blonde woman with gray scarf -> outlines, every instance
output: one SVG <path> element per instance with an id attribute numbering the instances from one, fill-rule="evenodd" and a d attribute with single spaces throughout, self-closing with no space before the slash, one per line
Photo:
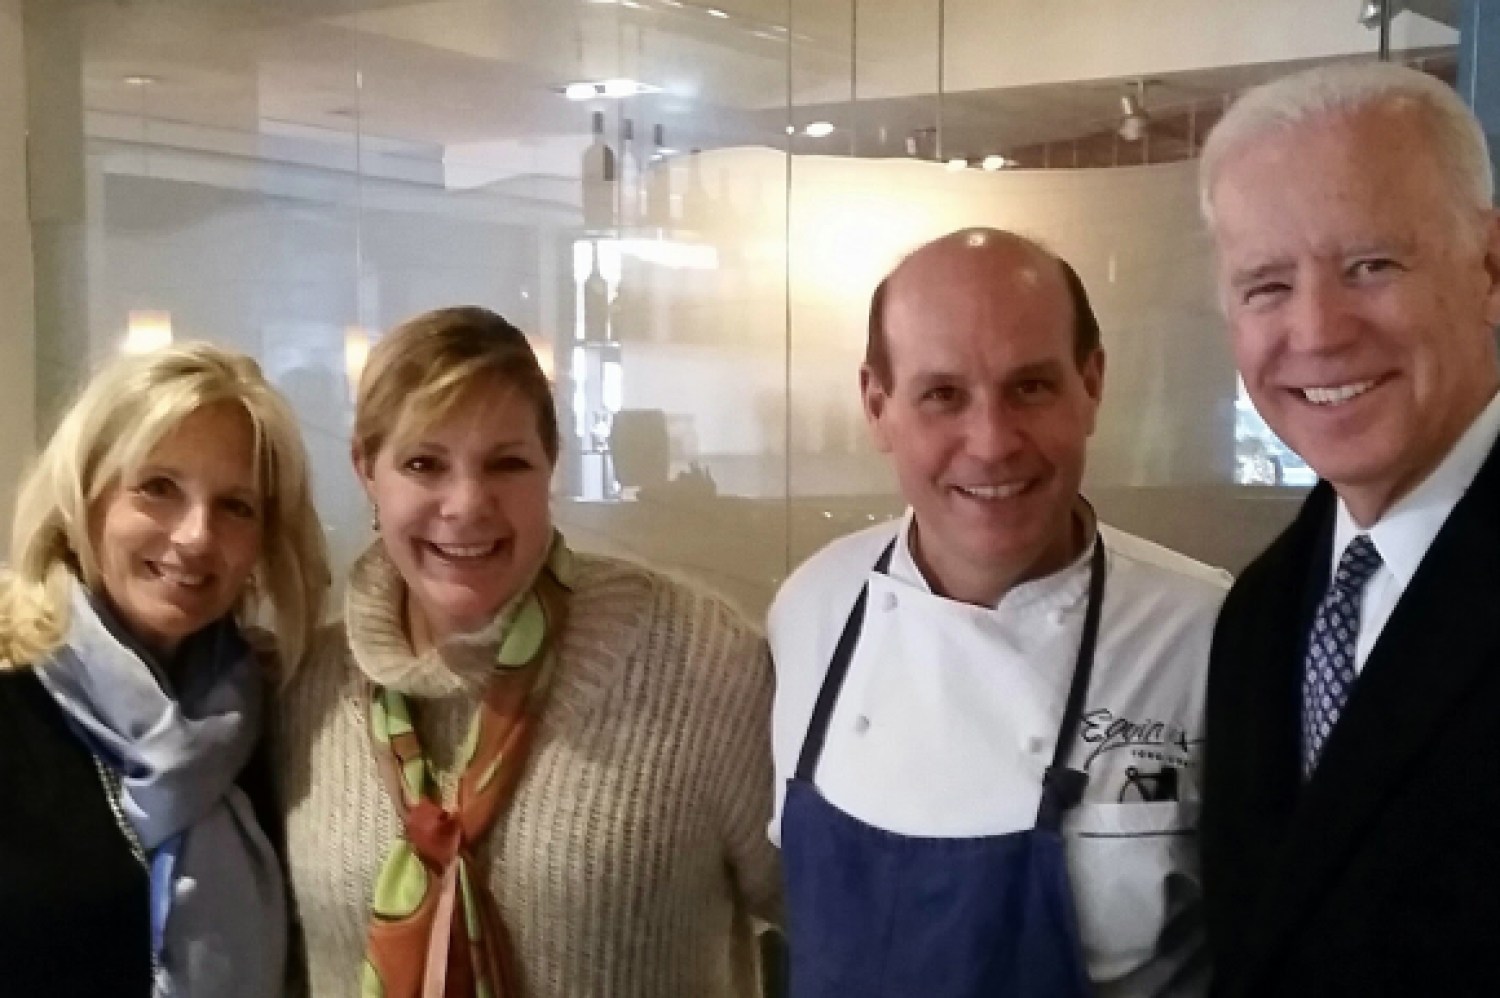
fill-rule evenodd
<path id="1" fill-rule="evenodd" d="M 91 997 L 272 998 L 283 993 L 288 937 L 285 887 L 277 848 L 274 795 L 261 744 L 268 682 L 297 664 L 317 622 L 328 577 L 322 535 L 311 504 L 306 462 L 294 417 L 251 359 L 201 343 L 119 358 L 94 378 L 62 421 L 18 495 L 9 569 L 0 576 L 0 926 L 0 960 L 6 994 Z M 252 641 L 247 626 L 257 619 L 274 627 L 275 640 Z"/>

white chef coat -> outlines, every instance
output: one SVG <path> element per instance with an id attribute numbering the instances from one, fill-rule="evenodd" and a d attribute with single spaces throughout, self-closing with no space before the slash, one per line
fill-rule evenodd
<path id="1" fill-rule="evenodd" d="M 1087 601 L 1089 551 L 1055 574 L 1014 587 L 991 609 L 934 596 L 910 556 L 910 510 L 904 518 L 839 539 L 805 562 L 782 587 L 770 611 L 768 632 L 778 675 L 773 727 L 777 804 L 769 834 L 779 843 L 780 810 L 833 650 L 862 583 L 870 586 L 863 630 L 830 723 L 814 782 L 828 802 L 867 824 L 905 835 L 956 837 L 1005 834 L 1033 826 L 1073 670 Z M 1146 541 L 1101 525 L 1107 558 L 1107 580 L 1093 675 L 1069 764 L 1089 774 L 1083 800 L 1064 820 L 1068 859 L 1089 971 L 1104 996 L 1194 992 L 1164 989 L 1163 979 L 1199 954 L 1201 934 L 1189 931 L 1170 955 L 1157 950 L 1166 923 L 1197 917 L 1198 887 L 1196 829 L 1201 757 L 1203 688 L 1213 623 L 1230 576 Z M 893 534 L 899 538 L 887 576 L 871 569 Z M 1175 799 L 1151 800 L 1165 770 L 1175 771 Z"/>

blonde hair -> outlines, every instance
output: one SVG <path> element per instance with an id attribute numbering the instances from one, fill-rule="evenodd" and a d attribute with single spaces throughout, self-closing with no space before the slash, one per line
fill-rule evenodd
<path id="1" fill-rule="evenodd" d="M 330 577 L 323 533 L 313 505 L 306 457 L 293 412 L 251 358 L 207 344 L 185 343 L 142 354 L 119 357 L 94 376 L 59 424 L 18 491 L 12 534 L 10 569 L 0 575 L 0 668 L 28 666 L 45 657 L 63 642 L 68 624 L 70 576 L 94 590 L 100 583 L 99 561 L 90 536 L 90 511 L 111 486 L 146 461 L 156 445 L 193 413 L 206 406 L 223 403 L 241 406 L 251 422 L 255 440 L 256 475 L 264 510 L 261 554 L 236 614 L 245 624 L 269 603 L 283 680 L 290 677 L 309 645 L 320 620 Z"/>
<path id="2" fill-rule="evenodd" d="M 1476 116 L 1452 87 L 1428 73 L 1389 62 L 1330 63 L 1285 76 L 1247 91 L 1230 108 L 1211 131 L 1202 149 L 1198 190 L 1201 215 L 1212 230 L 1214 223 L 1213 188 L 1226 158 L 1246 144 L 1269 133 L 1290 129 L 1330 115 L 1347 114 L 1389 102 L 1406 101 L 1421 108 L 1421 118 L 1432 140 L 1431 151 L 1441 169 L 1447 174 L 1449 192 L 1460 217 L 1466 220 L 1493 206 L 1494 184 L 1485 133 Z"/>
<path id="3" fill-rule="evenodd" d="M 428 311 L 397 326 L 372 348 L 359 384 L 354 427 L 354 444 L 364 460 L 373 461 L 383 446 L 397 435 L 405 436 L 440 422 L 469 392 L 491 378 L 519 392 L 535 409 L 539 435 L 549 461 L 556 462 L 559 445 L 558 425 L 549 383 L 523 333 L 498 314 L 479 307 L 456 307 Z"/>

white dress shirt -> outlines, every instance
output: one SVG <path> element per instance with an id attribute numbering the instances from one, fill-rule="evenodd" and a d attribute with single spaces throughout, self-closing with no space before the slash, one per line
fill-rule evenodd
<path id="1" fill-rule="evenodd" d="M 1358 526 L 1341 497 L 1338 502 L 1330 567 L 1330 579 L 1350 541 L 1360 533 L 1368 534 L 1383 562 L 1367 581 L 1361 608 L 1361 622 L 1356 648 L 1355 671 L 1362 670 L 1369 654 L 1399 600 L 1449 515 L 1472 483 L 1500 435 L 1500 393 L 1496 394 L 1430 475 L 1367 530 Z"/>

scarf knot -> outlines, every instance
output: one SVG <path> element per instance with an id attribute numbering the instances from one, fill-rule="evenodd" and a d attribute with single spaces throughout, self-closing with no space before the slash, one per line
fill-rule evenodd
<path id="1" fill-rule="evenodd" d="M 407 838 L 420 858 L 441 872 L 451 865 L 467 844 L 461 822 L 458 816 L 444 809 L 429 798 L 424 798 L 408 812 L 405 828 Z"/>

